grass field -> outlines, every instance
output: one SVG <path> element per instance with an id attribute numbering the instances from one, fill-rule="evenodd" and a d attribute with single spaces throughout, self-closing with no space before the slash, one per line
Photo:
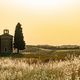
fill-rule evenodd
<path id="1" fill-rule="evenodd" d="M 0 55 L 0 80 L 80 80 L 80 58 L 79 55 L 80 57 L 80 52 L 79 48 L 77 51 L 76 49 L 72 50 L 52 50 L 48 49 L 36 48 L 30 49 L 29 47 L 28 51 L 21 52 L 21 54 L 15 54 L 15 53 L 8 55 Z"/>
<path id="2" fill-rule="evenodd" d="M 44 62 L 51 60 L 56 61 L 57 60 L 58 61 L 62 60 L 62 61 L 66 60 L 70 60 L 75 57 L 78 57 L 80 54 L 80 50 L 79 49 L 77 50 L 73 49 L 75 50 L 48 50 L 44 49 L 46 50 L 41 49 L 41 50 L 30 51 L 28 52 L 23 52 L 20 54 L 11 54 L 10 57 L 18 58 L 16 57 L 21 58 L 33 58 L 43 61 L 41 62 L 45 61 Z"/>
<path id="3" fill-rule="evenodd" d="M 12 58 L 8 57 L 10 58 L 6 57 L 7 58 L 2 57 L 1 59 L 0 57 L 0 80 L 80 80 L 80 58 L 76 58 L 76 56 L 73 60 L 61 61 L 50 61 L 46 63 L 42 63 L 42 62 L 36 59 L 36 64 L 34 61 L 35 61 L 32 57 L 32 59 L 30 58 L 31 59 L 23 58 Z"/>

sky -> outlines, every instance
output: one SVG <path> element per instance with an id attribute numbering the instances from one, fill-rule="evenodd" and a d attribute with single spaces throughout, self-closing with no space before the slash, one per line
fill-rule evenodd
<path id="1" fill-rule="evenodd" d="M 20 22 L 22 24 L 24 39 L 26 43 L 26 44 L 33 45 L 41 45 L 39 44 L 46 45 L 76 45 L 80 45 L 80 0 L 0 0 L 0 34 L 4 33 L 3 32 L 3 29 L 9 29 L 10 33 L 10 34 L 14 35 L 15 28 L 18 22 Z"/>

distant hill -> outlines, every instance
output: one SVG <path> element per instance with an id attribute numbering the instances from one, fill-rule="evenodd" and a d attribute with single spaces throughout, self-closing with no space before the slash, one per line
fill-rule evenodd
<path id="1" fill-rule="evenodd" d="M 45 45 L 26 45 L 26 50 L 25 48 L 24 52 L 32 52 L 41 51 L 45 51 L 48 50 L 46 51 L 53 50 L 71 50 L 80 49 L 80 46 L 76 45 L 65 45 L 57 46 Z"/>
<path id="2" fill-rule="evenodd" d="M 80 46 L 76 45 L 65 45 L 57 46 L 45 45 L 38 45 L 35 47 L 41 48 L 54 50 L 58 50 L 62 49 L 60 50 L 65 49 L 79 49 L 80 47 Z"/>

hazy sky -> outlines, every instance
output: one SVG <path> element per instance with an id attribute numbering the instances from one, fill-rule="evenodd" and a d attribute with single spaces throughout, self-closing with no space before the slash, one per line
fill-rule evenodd
<path id="1" fill-rule="evenodd" d="M 14 35 L 14 32 L 16 24 L 19 22 L 21 23 L 23 28 L 24 38 L 26 42 L 26 44 L 49 44 L 54 45 L 71 44 L 76 44 L 80 45 L 80 0 L 0 0 L 0 34 L 2 34 L 3 30 L 3 29 L 8 28 L 10 30 L 10 34 Z"/>

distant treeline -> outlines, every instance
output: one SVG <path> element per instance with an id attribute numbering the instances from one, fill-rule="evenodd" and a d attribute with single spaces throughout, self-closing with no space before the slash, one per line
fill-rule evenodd
<path id="1" fill-rule="evenodd" d="M 58 46 L 46 45 L 26 45 L 24 50 L 20 50 L 20 52 L 35 52 L 33 53 L 38 52 L 44 53 L 45 51 L 46 53 L 49 52 L 53 52 L 57 50 L 79 50 L 80 52 L 79 48 L 80 50 L 80 46 L 76 45 L 66 45 Z M 15 51 L 14 50 L 14 52 L 15 52 Z"/>
<path id="2" fill-rule="evenodd" d="M 38 48 L 36 49 L 40 48 L 53 50 L 61 50 L 74 49 L 80 49 L 80 46 L 76 45 L 67 45 L 57 46 L 45 45 L 35 45 L 37 46 L 31 45 L 30 45 L 25 46 L 31 48 L 31 47 L 35 49 Z"/>

